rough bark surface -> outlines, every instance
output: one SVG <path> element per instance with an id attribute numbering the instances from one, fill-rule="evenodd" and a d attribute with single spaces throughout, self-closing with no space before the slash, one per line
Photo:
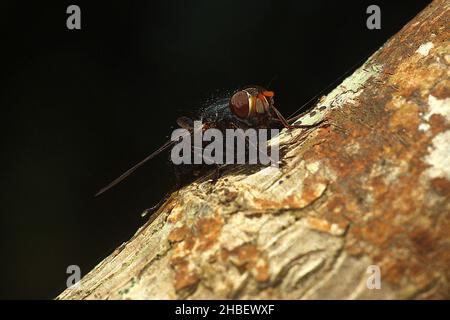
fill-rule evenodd
<path id="1" fill-rule="evenodd" d="M 252 299 L 450 298 L 450 99 L 449 0 L 436 0 L 410 22 L 371 57 L 365 64 L 327 96 L 322 98 L 318 105 L 328 107 L 319 116 L 326 121 L 314 128 L 285 131 L 274 142 L 283 146 L 284 153 L 280 167 L 251 168 L 244 166 L 228 169 L 216 180 L 205 178 L 174 192 L 148 223 L 82 279 L 79 287 L 65 290 L 58 299 L 221 299 L 225 298 Z M 370 275 L 366 269 L 371 265 L 379 265 L 381 272 L 381 290 L 368 290 L 366 282 Z M 303 121 L 317 116 L 316 112 L 305 115 Z"/>

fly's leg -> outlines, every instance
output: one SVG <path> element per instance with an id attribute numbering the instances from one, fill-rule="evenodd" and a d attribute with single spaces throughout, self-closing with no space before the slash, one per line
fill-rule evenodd
<path id="1" fill-rule="evenodd" d="M 285 128 L 290 129 L 294 129 L 299 128 L 308 129 L 317 126 L 320 122 L 315 124 L 309 125 L 298 124 L 292 123 L 293 124 L 288 124 L 288 126 L 285 126 Z M 301 117 L 297 116 L 288 120 L 290 123 L 291 121 L 294 122 L 299 118 Z M 271 118 L 271 120 L 275 121 L 280 122 L 283 124 L 281 120 L 278 118 Z"/>
<path id="2" fill-rule="evenodd" d="M 270 106 L 274 112 L 276 116 L 275 120 L 276 119 L 278 119 L 278 121 L 282 123 L 282 125 L 286 128 L 293 128 L 289 123 L 284 117 L 278 109 L 273 105 Z"/>
<path id="3" fill-rule="evenodd" d="M 305 115 L 303 112 L 302 114 L 300 114 L 296 116 L 292 117 L 288 119 L 287 118 L 288 123 L 291 123 L 292 124 L 299 119 Z"/>
<path id="4" fill-rule="evenodd" d="M 281 122 L 281 123 L 285 128 L 290 129 L 301 128 L 308 129 L 306 128 L 311 128 L 317 125 L 317 124 L 312 125 L 308 125 L 296 124 L 294 122 L 304 115 L 302 114 L 294 117 L 287 120 L 275 106 L 271 105 L 271 107 L 273 110 L 276 116 L 273 120 Z"/>

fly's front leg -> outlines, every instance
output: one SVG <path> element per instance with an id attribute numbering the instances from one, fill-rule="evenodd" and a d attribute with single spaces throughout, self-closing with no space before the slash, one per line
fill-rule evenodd
<path id="1" fill-rule="evenodd" d="M 274 112 L 276 116 L 277 121 L 281 122 L 284 127 L 287 128 L 292 128 L 288 121 L 287 121 L 281 113 L 274 105 L 270 105 L 270 106 Z"/>
<path id="2" fill-rule="evenodd" d="M 303 114 L 294 117 L 287 120 L 286 119 L 276 107 L 272 105 L 271 107 L 274 112 L 276 116 L 277 117 L 273 117 L 273 120 L 280 122 L 285 128 L 290 129 L 303 128 L 305 129 L 310 128 L 315 126 L 317 124 L 311 125 L 296 124 L 292 122 L 294 122 L 304 115 Z"/>

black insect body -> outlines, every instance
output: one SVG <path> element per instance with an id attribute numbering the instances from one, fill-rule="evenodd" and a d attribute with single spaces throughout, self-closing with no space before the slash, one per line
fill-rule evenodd
<path id="1" fill-rule="evenodd" d="M 205 125 L 205 129 L 210 128 L 225 129 L 270 128 L 279 127 L 281 123 L 287 127 L 295 127 L 288 124 L 288 121 L 284 119 L 279 112 L 274 106 L 273 92 L 265 90 L 263 87 L 255 86 L 250 86 L 242 89 L 229 96 L 220 98 L 213 101 L 200 111 L 198 117 Z M 190 129 L 193 121 L 185 117 L 177 119 L 177 123 L 183 128 Z"/>

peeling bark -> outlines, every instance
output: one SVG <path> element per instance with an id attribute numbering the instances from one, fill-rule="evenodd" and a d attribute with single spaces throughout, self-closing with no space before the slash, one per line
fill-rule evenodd
<path id="1" fill-rule="evenodd" d="M 148 223 L 82 279 L 79 288 L 65 290 L 57 299 L 227 299 L 271 299 L 450 298 L 450 100 L 449 1 L 436 0 L 410 22 L 371 57 L 365 64 L 327 96 L 322 98 L 318 105 L 327 107 L 326 112 L 304 116 L 326 121 L 314 128 L 285 131 L 273 143 L 280 143 L 286 150 L 279 168 L 271 167 L 252 169 L 244 166 L 231 168 L 214 180 L 206 178 L 195 182 L 172 194 Z M 381 270 L 381 290 L 369 290 L 366 284 L 369 265 L 378 265 Z"/>

